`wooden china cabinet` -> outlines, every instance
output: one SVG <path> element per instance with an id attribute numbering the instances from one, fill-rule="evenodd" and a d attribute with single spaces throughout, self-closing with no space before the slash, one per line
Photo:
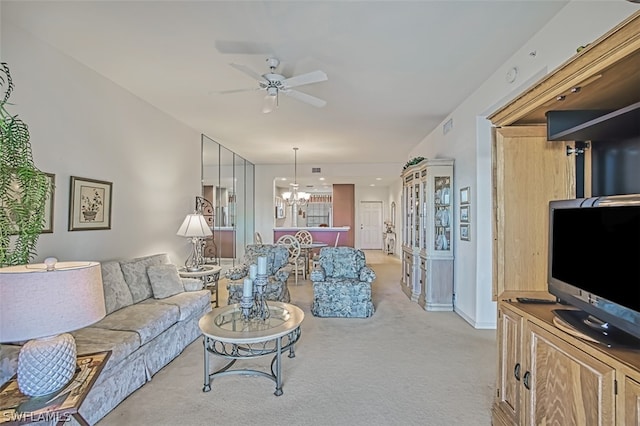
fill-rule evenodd
<path id="1" fill-rule="evenodd" d="M 454 161 L 450 159 L 424 159 L 419 163 L 405 169 L 402 175 L 403 180 L 402 209 L 403 224 L 402 237 L 402 289 L 412 301 L 418 302 L 426 311 L 453 311 L 453 238 L 454 234 L 453 215 L 453 169 Z"/>
<path id="2" fill-rule="evenodd" d="M 612 349 L 576 336 L 554 323 L 553 305 L 536 305 L 517 303 L 514 299 L 519 296 L 552 298 L 547 292 L 548 204 L 550 200 L 606 195 L 602 189 L 602 177 L 618 176 L 621 170 L 604 170 L 603 151 L 608 159 L 635 151 L 640 141 L 640 13 L 636 13 L 578 53 L 489 117 L 495 127 L 493 143 L 493 278 L 493 296 L 498 302 L 498 370 L 493 415 L 493 425 L 640 425 L 640 349 Z M 637 179 L 632 178 L 629 186 L 638 193 Z"/>

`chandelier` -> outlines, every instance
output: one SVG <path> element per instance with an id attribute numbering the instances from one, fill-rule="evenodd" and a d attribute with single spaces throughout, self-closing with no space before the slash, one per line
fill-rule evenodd
<path id="1" fill-rule="evenodd" d="M 282 193 L 282 196 L 288 205 L 293 206 L 302 206 L 306 205 L 310 198 L 310 194 L 303 191 L 299 191 L 299 186 L 297 182 L 297 150 L 300 148 L 294 147 L 294 183 L 290 184 L 290 190 Z"/>

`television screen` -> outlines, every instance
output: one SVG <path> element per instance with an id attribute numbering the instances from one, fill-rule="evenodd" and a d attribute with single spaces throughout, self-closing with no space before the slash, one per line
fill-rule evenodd
<path id="1" fill-rule="evenodd" d="M 600 320 L 605 328 L 613 326 L 640 339 L 640 196 L 613 196 L 590 199 L 555 201 L 550 203 L 549 291 L 564 301 L 581 309 Z"/>

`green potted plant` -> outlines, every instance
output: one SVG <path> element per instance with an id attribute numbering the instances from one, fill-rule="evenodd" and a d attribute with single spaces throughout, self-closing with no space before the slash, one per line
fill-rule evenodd
<path id="1" fill-rule="evenodd" d="M 51 190 L 51 185 L 45 173 L 34 166 L 27 125 L 15 115 L 11 115 L 7 110 L 8 100 L 13 89 L 13 84 L 7 64 L 3 62 L 0 66 L 0 86 L 4 94 L 0 104 L 0 267 L 11 265 L 27 264 L 34 257 L 36 244 L 45 222 L 44 212 L 45 202 Z"/>
<path id="2" fill-rule="evenodd" d="M 403 166 L 403 170 L 405 170 L 409 167 L 415 165 L 419 163 L 423 160 L 425 159 L 425 157 L 419 156 L 420 157 L 415 157 L 410 160 Z"/>

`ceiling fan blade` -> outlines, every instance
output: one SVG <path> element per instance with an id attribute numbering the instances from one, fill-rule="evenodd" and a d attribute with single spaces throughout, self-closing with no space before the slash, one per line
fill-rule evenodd
<path id="1" fill-rule="evenodd" d="M 322 71 L 319 70 L 308 73 L 299 75 L 284 79 L 282 82 L 285 88 L 290 88 L 302 85 L 314 83 L 328 80 L 328 76 Z"/>
<path id="2" fill-rule="evenodd" d="M 268 82 L 262 75 L 243 65 L 232 63 L 229 65 L 254 79 L 260 81 Z"/>
<path id="3" fill-rule="evenodd" d="M 328 103 L 321 99 L 305 93 L 295 90 L 287 89 L 289 90 L 279 90 L 284 93 L 288 96 L 298 100 L 309 104 L 319 108 L 324 106 Z"/>

